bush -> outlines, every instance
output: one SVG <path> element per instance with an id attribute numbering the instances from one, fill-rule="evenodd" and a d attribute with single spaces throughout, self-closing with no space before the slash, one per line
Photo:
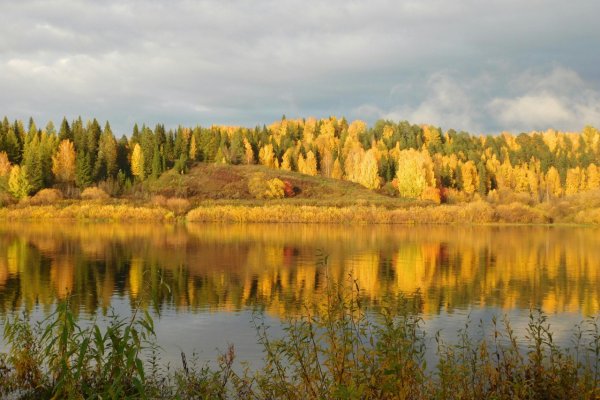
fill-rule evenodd
<path id="1" fill-rule="evenodd" d="M 0 190 L 0 207 L 4 207 L 11 204 L 14 204 L 15 201 L 13 197 L 8 193 L 4 191 Z"/>
<path id="2" fill-rule="evenodd" d="M 541 211 L 518 202 L 514 202 L 508 205 L 498 205 L 496 208 L 496 213 L 498 222 L 511 223 L 546 223 L 551 222 L 547 215 Z"/>
<path id="3" fill-rule="evenodd" d="M 158 207 L 166 207 L 166 204 L 167 200 L 165 196 L 159 195 L 153 195 L 151 199 L 151 204 Z"/>
<path id="4" fill-rule="evenodd" d="M 176 215 L 183 215 L 191 208 L 191 204 L 187 199 L 181 198 L 169 198 L 166 202 L 166 207 L 170 210 Z"/>
<path id="5" fill-rule="evenodd" d="M 58 303 L 56 311 L 40 324 L 32 326 L 27 315 L 7 320 L 5 327 L 5 339 L 12 345 L 6 357 L 0 359 L 0 395 L 12 398 L 61 398 L 68 399 L 91 398 L 147 398 L 150 394 L 151 382 L 144 369 L 143 354 L 155 348 L 153 321 L 147 312 L 135 312 L 130 320 L 122 319 L 115 314 L 109 317 L 107 326 L 101 329 L 97 324 L 87 327 L 79 325 L 68 301 Z"/>
<path id="6" fill-rule="evenodd" d="M 451 204 L 455 204 L 468 202 L 469 200 L 469 196 L 465 193 L 452 188 L 445 188 L 443 195 L 443 199 L 444 198 L 446 203 Z"/>
<path id="7" fill-rule="evenodd" d="M 440 204 L 441 202 L 441 198 L 440 191 L 438 188 L 434 187 L 426 187 L 423 192 L 421 196 L 422 199 L 425 200 L 433 202 L 435 204 Z"/>
<path id="8" fill-rule="evenodd" d="M 48 205 L 56 203 L 58 201 L 63 199 L 63 195 L 59 190 L 55 189 L 42 189 L 33 196 L 30 200 L 30 205 Z"/>
<path id="9" fill-rule="evenodd" d="M 89 188 L 85 188 L 81 194 L 81 198 L 85 200 L 106 200 L 110 198 L 110 196 L 103 190 L 97 187 L 87 187 Z"/>
<path id="10" fill-rule="evenodd" d="M 259 199 L 264 198 L 264 194 L 266 189 L 265 176 L 263 173 L 254 173 L 250 178 L 248 182 L 248 188 L 249 192 L 254 198 Z"/>
<path id="11" fill-rule="evenodd" d="M 248 189 L 251 195 L 257 199 L 273 199 L 282 198 L 286 195 L 284 182 L 277 178 L 267 180 L 264 173 L 254 173 L 248 181 Z"/>
<path id="12" fill-rule="evenodd" d="M 493 208 L 489 204 L 484 201 L 480 201 L 470 202 L 465 205 L 461 205 L 459 209 L 460 220 L 457 222 L 482 223 L 488 223 L 494 221 L 495 215 Z"/>
<path id="13" fill-rule="evenodd" d="M 275 178 L 267 181 L 266 189 L 264 195 L 265 198 L 270 199 L 274 199 L 283 198 L 285 195 L 285 186 L 284 182 L 277 178 Z"/>
<path id="14" fill-rule="evenodd" d="M 285 197 L 293 197 L 296 195 L 296 191 L 294 187 L 291 183 L 290 181 L 286 180 L 284 182 L 283 180 L 284 186 L 284 191 Z"/>

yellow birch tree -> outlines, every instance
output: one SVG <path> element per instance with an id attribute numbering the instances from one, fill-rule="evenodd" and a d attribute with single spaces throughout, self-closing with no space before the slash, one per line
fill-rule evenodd
<path id="1" fill-rule="evenodd" d="M 57 181 L 65 183 L 70 183 L 75 181 L 76 159 L 76 155 L 73 143 L 69 140 L 62 140 L 59 145 L 57 152 L 52 158 L 52 171 Z"/>
<path id="2" fill-rule="evenodd" d="M 143 181 L 145 177 L 145 162 L 143 153 L 140 144 L 136 143 L 133 150 L 131 160 L 131 168 L 132 174 L 136 177 L 141 181 Z"/>

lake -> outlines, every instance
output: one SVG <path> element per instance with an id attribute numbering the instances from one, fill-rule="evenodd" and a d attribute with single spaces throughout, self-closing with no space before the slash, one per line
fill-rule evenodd
<path id="1" fill-rule="evenodd" d="M 488 322 L 493 315 L 509 315 L 517 334 L 524 335 L 530 308 L 540 308 L 549 314 L 556 340 L 568 344 L 572 327 L 584 317 L 598 315 L 600 307 L 600 232 L 597 228 L 532 226 L 489 227 L 483 226 L 389 226 L 189 224 L 185 225 L 109 224 L 89 224 L 58 221 L 39 223 L 4 222 L 0 228 L 0 315 L 7 316 L 24 309 L 31 311 L 34 319 L 40 319 L 51 311 L 56 301 L 69 295 L 81 318 L 87 319 L 113 311 L 127 317 L 138 303 L 154 315 L 158 342 L 164 348 L 164 359 L 178 367 L 180 351 L 197 352 L 200 360 L 212 360 L 232 342 L 240 360 L 258 361 L 261 355 L 251 323 L 254 309 L 262 309 L 275 334 L 280 334 L 279 320 L 299 313 L 306 302 L 319 301 L 326 276 L 347 284 L 356 279 L 369 306 L 380 304 L 388 295 L 401 293 L 420 298 L 424 327 L 432 336 L 438 331 L 451 338 L 468 320 Z"/>

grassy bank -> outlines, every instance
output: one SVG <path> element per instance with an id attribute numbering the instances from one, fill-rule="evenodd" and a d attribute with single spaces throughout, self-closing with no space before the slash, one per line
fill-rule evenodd
<path id="1" fill-rule="evenodd" d="M 374 205 L 368 206 L 360 205 L 336 207 L 330 206 L 270 204 L 260 206 L 236 205 L 230 204 L 226 205 L 212 204 L 195 208 L 187 214 L 186 219 L 191 222 L 258 222 L 368 224 L 487 224 L 491 223 L 500 224 L 506 223 L 533 224 L 565 223 L 584 224 L 600 224 L 600 208 L 584 209 L 565 206 L 566 211 L 558 206 L 545 206 L 535 207 L 516 202 L 508 204 L 493 204 L 481 201 L 453 205 L 409 206 L 401 208 L 390 208 Z"/>
<path id="2" fill-rule="evenodd" d="M 171 171 L 164 173 L 160 178 L 137 183 L 126 193 L 111 198 L 102 188 L 88 187 L 80 193 L 73 187 L 68 197 L 58 189 L 43 189 L 33 196 L 18 201 L 5 194 L 4 201 L 0 195 L 0 220 L 59 219 L 123 221 L 128 220 L 151 221 L 169 221 L 180 218 L 192 222 L 269 222 L 391 224 L 472 224 L 505 223 L 546 224 L 550 223 L 573 224 L 600 224 L 600 190 L 595 190 L 541 202 L 527 194 L 502 191 L 483 198 L 476 196 L 446 199 L 449 203 L 437 204 L 430 201 L 404 199 L 383 190 L 372 191 L 356 183 L 317 176 L 310 176 L 288 171 L 276 170 L 255 165 L 245 166 L 228 166 L 212 164 L 198 164 L 184 175 Z M 273 198 L 265 198 L 262 192 L 255 193 L 253 179 L 259 176 L 262 183 L 277 180 L 289 182 L 290 194 L 282 192 Z"/>
<path id="3" fill-rule="evenodd" d="M 471 338 L 467 328 L 459 332 L 457 344 L 444 343 L 438 336 L 430 337 L 423 331 L 418 298 L 389 298 L 375 311 L 368 312 L 363 308 L 360 289 L 329 284 L 325 302 L 305 305 L 303 313 L 284 321 L 284 338 L 273 338 L 260 315 L 254 319 L 258 345 L 263 351 L 264 365 L 258 369 L 238 363 L 233 345 L 221 355 L 214 366 L 199 365 L 182 354 L 182 364 L 174 369 L 165 369 L 161 364 L 152 319 L 148 314 L 138 310 L 127 320 L 114 316 L 108 317 L 106 328 L 78 323 L 67 301 L 58 304 L 56 311 L 40 324 L 33 324 L 25 314 L 5 321 L 4 338 L 10 346 L 8 353 L 0 355 L 0 395 L 21 398 L 120 398 L 299 399 L 563 399 L 567 398 L 596 399 L 600 394 L 600 321 L 591 318 L 573 329 L 573 345 L 568 349 L 557 346 L 544 314 L 532 310 L 525 338 L 517 338 L 506 319 L 481 328 L 482 339 Z M 435 346 L 439 360 L 435 366 L 425 365 L 426 346 Z"/>
<path id="4" fill-rule="evenodd" d="M 175 219 L 175 214 L 171 211 L 162 207 L 140 206 L 123 203 L 107 204 L 95 201 L 83 201 L 63 202 L 51 205 L 28 205 L 16 207 L 4 208 L 0 208 L 0 220 L 40 220 L 57 219 L 80 220 L 107 221 L 171 221 Z"/>
<path id="5" fill-rule="evenodd" d="M 505 223 L 536 224 L 564 223 L 571 224 L 600 224 L 600 208 L 581 207 L 564 202 L 560 204 L 532 206 L 516 202 L 508 204 L 494 204 L 482 201 L 449 205 L 436 205 L 422 206 L 408 205 L 404 207 L 392 208 L 380 205 L 367 205 L 361 204 L 336 206 L 330 203 L 308 202 L 299 201 L 288 203 L 281 201 L 209 201 L 187 211 L 191 206 L 189 201 L 184 199 L 169 199 L 165 201 L 132 202 L 127 200 L 93 201 L 80 200 L 62 201 L 48 205 L 37 205 L 23 204 L 0 208 L 0 220 L 39 220 L 62 219 L 100 221 L 148 221 L 169 222 L 179 218 L 194 222 L 295 223 L 374 224 L 501 224 Z"/>

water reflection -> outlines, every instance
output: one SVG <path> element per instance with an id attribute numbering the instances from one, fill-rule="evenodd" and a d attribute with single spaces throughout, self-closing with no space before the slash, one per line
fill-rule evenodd
<path id="1" fill-rule="evenodd" d="M 0 313 L 6 314 L 19 307 L 30 309 L 39 304 L 48 310 L 55 301 L 70 294 L 83 312 L 91 314 L 108 308 L 115 297 L 148 305 L 154 300 L 164 311 L 193 312 L 204 310 L 231 311 L 261 304 L 272 317 L 298 312 L 302 303 L 320 299 L 325 273 L 343 283 L 349 275 L 357 279 L 368 300 L 376 303 L 389 293 L 412 293 L 418 290 L 423 301 L 423 313 L 428 316 L 476 307 L 497 307 L 505 310 L 526 309 L 539 306 L 549 313 L 576 312 L 586 315 L 598 313 L 600 305 L 600 234 L 593 228 L 519 227 L 363 227 L 300 225 L 184 225 L 79 224 L 69 225 L 22 223 L 11 223 L 0 226 Z M 317 249 L 329 255 L 328 267 L 318 265 Z"/>

